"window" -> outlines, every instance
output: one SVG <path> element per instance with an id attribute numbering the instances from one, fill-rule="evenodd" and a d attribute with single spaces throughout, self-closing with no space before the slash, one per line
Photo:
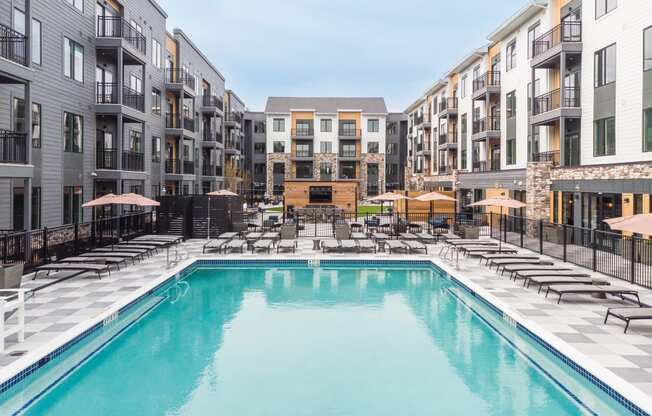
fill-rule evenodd
<path id="1" fill-rule="evenodd" d="M 254 164 L 254 174 L 258 175 L 262 175 L 266 173 L 266 165 L 257 163 L 258 164 Z"/>
<path id="2" fill-rule="evenodd" d="M 153 136 L 152 139 L 152 162 L 159 163 L 161 162 L 161 138 L 159 137 Z"/>
<path id="3" fill-rule="evenodd" d="M 644 71 L 648 71 L 648 70 L 652 69 L 652 26 L 644 30 L 644 60 L 643 65 Z"/>
<path id="4" fill-rule="evenodd" d="M 533 49 L 534 42 L 540 35 L 540 23 L 538 22 L 529 28 L 528 33 L 528 56 L 529 58 L 533 57 L 534 50 Z"/>
<path id="5" fill-rule="evenodd" d="M 461 122 L 460 120 L 461 128 L 461 133 L 463 137 L 465 137 L 467 133 L 467 114 L 463 114 L 461 117 Z"/>
<path id="6" fill-rule="evenodd" d="M 32 148 L 41 148 L 41 105 L 33 102 L 32 107 Z"/>
<path id="7" fill-rule="evenodd" d="M 261 121 L 256 121 L 254 124 L 254 133 L 259 134 L 264 134 L 266 131 L 266 127 L 265 122 Z"/>
<path id="8" fill-rule="evenodd" d="M 161 67 L 161 45 L 156 39 L 152 39 L 152 63 L 155 67 L 160 69 Z"/>
<path id="9" fill-rule="evenodd" d="M 332 167 L 331 162 L 320 162 L 320 178 L 324 178 L 328 177 L 332 175 Z"/>
<path id="10" fill-rule="evenodd" d="M 254 153 L 259 154 L 265 154 L 266 152 L 266 143 L 262 142 L 256 142 L 258 143 L 254 143 Z"/>
<path id="11" fill-rule="evenodd" d="M 321 119 L 320 122 L 320 131 L 323 132 L 332 132 L 332 119 Z"/>
<path id="12" fill-rule="evenodd" d="M 285 172 L 285 164 L 283 163 L 274 163 L 273 166 L 273 174 L 277 175 L 280 174 L 284 174 Z"/>
<path id="13" fill-rule="evenodd" d="M 161 113 L 161 93 L 159 89 L 153 88 L 152 91 L 152 114 L 159 115 L 160 117 Z"/>
<path id="14" fill-rule="evenodd" d="M 273 144 L 273 149 L 274 153 L 284 153 L 285 151 L 285 143 L 282 141 L 274 141 Z"/>
<path id="15" fill-rule="evenodd" d="M 615 119 L 614 117 L 594 121 L 594 156 L 600 156 L 615 155 Z"/>
<path id="16" fill-rule="evenodd" d="M 512 165 L 516 163 L 516 139 L 512 138 L 513 139 L 508 139 L 506 142 L 506 164 L 508 165 Z"/>
<path id="17" fill-rule="evenodd" d="M 596 0 L 596 19 L 599 18 L 612 11 L 617 7 L 617 0 Z"/>
<path id="18" fill-rule="evenodd" d="M 332 153 L 332 142 L 327 141 L 324 141 L 320 142 L 320 153 Z"/>
<path id="19" fill-rule="evenodd" d="M 81 206 L 83 199 L 83 188 L 80 186 L 64 186 L 63 191 L 63 224 L 68 224 L 83 222 L 83 211 Z"/>
<path id="20" fill-rule="evenodd" d="M 387 124 L 386 130 L 386 134 L 389 135 L 396 135 L 398 132 L 398 127 L 397 122 L 391 122 Z"/>
<path id="21" fill-rule="evenodd" d="M 386 148 L 386 153 L 389 155 L 393 155 L 397 154 L 397 144 L 395 143 L 387 143 Z"/>
<path id="22" fill-rule="evenodd" d="M 83 47 L 79 44 L 64 36 L 64 75 L 69 78 L 83 83 L 84 53 Z"/>
<path id="23" fill-rule="evenodd" d="M 644 120 L 643 133 L 643 151 L 646 152 L 652 151 L 652 108 L 644 110 L 643 118 Z"/>
<path id="24" fill-rule="evenodd" d="M 82 153 L 83 133 L 83 117 L 72 113 L 64 112 L 64 143 L 65 145 L 64 150 L 67 152 Z"/>
<path id="25" fill-rule="evenodd" d="M 15 8 L 14 9 L 14 30 L 24 35 L 26 31 L 25 24 L 25 16 L 24 12 L 19 9 Z"/>
<path id="26" fill-rule="evenodd" d="M 31 47 L 32 61 L 34 64 L 41 65 L 42 61 L 42 52 L 41 47 L 42 43 L 42 39 L 41 22 L 35 19 L 32 19 L 32 26 L 31 33 L 32 31 L 31 42 Z"/>
<path id="27" fill-rule="evenodd" d="M 142 92 L 142 80 L 138 75 L 131 73 L 130 76 L 130 86 L 131 90 L 139 94 L 143 93 Z"/>
<path id="28" fill-rule="evenodd" d="M 377 119 L 369 119 L 368 122 L 368 132 L 379 132 L 379 120 Z"/>
<path id="29" fill-rule="evenodd" d="M 368 142 L 367 147 L 367 152 L 370 154 L 377 154 L 379 151 L 379 142 Z"/>
<path id="30" fill-rule="evenodd" d="M 506 116 L 508 119 L 516 116 L 516 94 L 514 90 L 506 95 Z"/>
<path id="31" fill-rule="evenodd" d="M 67 2 L 68 3 L 78 9 L 78 10 L 83 12 L 83 0 L 66 0 Z"/>
<path id="32" fill-rule="evenodd" d="M 510 71 L 512 69 L 516 68 L 517 64 L 516 57 L 517 59 L 516 48 L 516 40 L 511 41 L 507 46 L 506 53 L 506 71 Z"/>
<path id="33" fill-rule="evenodd" d="M 130 131 L 129 144 L 129 150 L 133 152 L 140 153 L 142 149 L 141 144 L 141 131 L 132 130 Z M 184 156 L 186 153 L 186 147 L 188 147 L 184 145 Z"/>
<path id="34" fill-rule="evenodd" d="M 462 98 L 466 97 L 467 91 L 467 75 L 464 75 L 461 80 L 461 96 Z"/>
<path id="35" fill-rule="evenodd" d="M 25 111 L 24 100 L 19 98 L 14 97 L 13 102 L 13 107 L 12 111 L 13 115 L 13 130 L 16 132 L 22 133 L 26 132 L 25 119 Z"/>
<path id="36" fill-rule="evenodd" d="M 140 34 L 142 35 L 143 33 L 143 29 L 141 25 L 136 22 L 136 21 L 132 19 L 130 22 L 131 26 Z"/>
<path id="37" fill-rule="evenodd" d="M 594 80 L 596 88 L 609 84 L 616 81 L 616 45 L 614 44 L 600 50 L 595 53 L 594 72 Z"/>
<path id="38" fill-rule="evenodd" d="M 284 132 L 285 130 L 285 119 L 280 118 L 277 118 L 273 119 L 273 131 L 276 132 Z"/>
<path id="39" fill-rule="evenodd" d="M 467 168 L 467 150 L 462 148 L 460 156 L 461 158 L 461 168 L 462 170 L 466 170 Z"/>

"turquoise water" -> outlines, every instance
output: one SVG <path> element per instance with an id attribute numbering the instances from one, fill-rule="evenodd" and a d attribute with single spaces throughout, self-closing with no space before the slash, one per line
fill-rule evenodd
<path id="1" fill-rule="evenodd" d="M 197 270 L 188 280 L 190 286 L 184 296 L 174 293 L 171 300 L 165 301 L 35 402 L 25 413 L 31 415 L 279 415 L 569 415 L 588 414 L 605 403 L 583 391 L 581 396 L 584 406 L 568 394 L 454 295 L 450 282 L 430 269 L 400 270 L 363 270 L 351 268 L 311 269 L 222 268 Z"/>

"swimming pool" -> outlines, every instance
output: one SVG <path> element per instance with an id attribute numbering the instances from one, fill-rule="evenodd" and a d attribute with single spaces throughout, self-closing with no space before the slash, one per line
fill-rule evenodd
<path id="1" fill-rule="evenodd" d="M 0 402 L 0 414 L 59 415 L 85 414 L 104 415 L 352 415 L 524 415 L 631 414 L 584 378 L 578 377 L 544 349 L 519 335 L 517 329 L 452 281 L 443 272 L 431 266 L 390 264 L 377 266 L 347 264 L 312 267 L 308 265 L 242 264 L 231 266 L 197 267 L 183 282 L 163 288 L 104 330 L 14 389 L 8 391 Z"/>

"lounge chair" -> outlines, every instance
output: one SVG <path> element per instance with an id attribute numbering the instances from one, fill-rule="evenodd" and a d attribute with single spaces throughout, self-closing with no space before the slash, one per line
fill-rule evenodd
<path id="1" fill-rule="evenodd" d="M 13 289 L 19 289 L 21 285 L 24 268 L 24 263 L 18 263 L 11 265 L 3 265 L 0 269 L 0 290 Z"/>
<path id="2" fill-rule="evenodd" d="M 110 276 L 110 271 L 109 267 L 105 264 L 93 263 L 83 263 L 79 264 L 67 263 L 51 263 L 36 268 L 34 275 L 32 280 L 35 280 L 37 276 L 39 271 L 46 271 L 48 275 L 52 271 L 58 272 L 59 271 L 70 271 L 91 272 L 95 273 L 101 279 L 102 273 L 108 273 Z"/>
<path id="3" fill-rule="evenodd" d="M 216 251 L 220 253 L 226 244 L 230 241 L 232 240 L 229 239 L 213 239 L 215 240 L 211 240 L 204 244 L 202 251 L 204 254 L 208 251 Z"/>
<path id="4" fill-rule="evenodd" d="M 262 238 L 264 233 L 262 232 L 250 232 L 245 235 L 245 239 L 249 241 L 254 241 L 258 240 Z"/>
<path id="5" fill-rule="evenodd" d="M 417 233 L 416 235 L 419 241 L 423 243 L 436 243 L 439 239 L 437 235 L 433 235 L 428 233 L 422 232 L 421 233 Z"/>
<path id="6" fill-rule="evenodd" d="M 227 232 L 220 234 L 218 237 L 218 239 L 234 239 L 234 238 L 238 237 L 239 234 L 236 232 Z"/>
<path id="7" fill-rule="evenodd" d="M 564 271 L 568 271 L 572 269 L 560 267 L 556 265 L 526 264 L 515 264 L 511 265 L 505 265 L 502 270 L 501 275 L 508 272 L 510 276 L 514 275 L 515 273 L 531 271 L 541 271 L 543 272 L 553 270 Z"/>
<path id="8" fill-rule="evenodd" d="M 513 259 L 526 260 L 540 260 L 540 256 L 535 255 L 511 254 L 488 254 L 480 256 L 480 263 L 484 262 L 489 265 L 493 260 L 509 260 Z"/>
<path id="9" fill-rule="evenodd" d="M 149 235 L 144 236 L 140 236 L 130 240 L 130 241 L 141 242 L 155 242 L 173 244 L 181 243 L 183 241 L 183 237 L 179 236 L 165 236 Z"/>
<path id="10" fill-rule="evenodd" d="M 348 239 L 350 240 L 341 240 L 339 241 L 340 247 L 340 251 L 354 251 L 359 252 L 359 247 L 356 240 L 352 240 Z"/>
<path id="11" fill-rule="evenodd" d="M 339 251 L 340 249 L 340 245 L 338 241 L 339 240 L 329 239 L 321 242 L 321 244 L 322 252 L 325 253 L 329 251 Z"/>
<path id="12" fill-rule="evenodd" d="M 103 262 L 109 265 L 115 265 L 118 271 L 120 270 L 120 264 L 124 264 L 125 268 L 128 266 L 126 258 L 122 257 L 106 257 L 98 254 L 97 256 L 93 257 L 88 256 L 84 256 L 68 257 L 59 261 L 61 263 L 92 263 L 94 262 L 99 263 Z"/>
<path id="13" fill-rule="evenodd" d="M 518 252 L 516 249 L 502 247 L 486 246 L 462 246 L 456 248 L 467 256 L 478 256 L 483 254 L 500 253 L 510 253 L 514 254 Z"/>
<path id="14" fill-rule="evenodd" d="M 624 334 L 626 333 L 632 320 L 648 320 L 652 319 L 652 307 L 633 307 L 631 308 L 612 308 L 608 309 L 605 317 L 604 324 L 606 324 L 609 317 L 612 316 L 625 322 Z"/>
<path id="15" fill-rule="evenodd" d="M 535 277 L 543 277 L 550 276 L 561 277 L 586 278 L 590 278 L 592 275 L 582 272 L 575 271 L 568 269 L 558 268 L 554 269 L 542 270 L 518 271 L 513 273 L 512 277 L 514 281 L 521 279 L 529 279 Z"/>
<path id="16" fill-rule="evenodd" d="M 419 239 L 419 238 L 416 234 L 407 232 L 409 233 L 400 233 L 399 236 L 401 240 L 407 241 L 409 240 L 414 241 Z"/>
<path id="17" fill-rule="evenodd" d="M 287 251 L 291 250 L 294 254 L 298 245 L 296 237 L 297 231 L 295 225 L 282 225 L 280 231 L 280 240 L 277 245 L 277 253 L 280 253 L 282 251 Z"/>
<path id="18" fill-rule="evenodd" d="M 278 232 L 266 232 L 262 235 L 261 239 L 266 239 L 276 241 L 280 239 L 280 233 Z"/>
<path id="19" fill-rule="evenodd" d="M 490 269 L 495 266 L 498 273 L 501 267 L 512 266 L 525 266 L 529 265 L 536 266 L 551 266 L 555 264 L 551 261 L 545 260 L 537 260 L 515 259 L 497 259 L 489 262 L 488 266 Z"/>
<path id="20" fill-rule="evenodd" d="M 372 238 L 376 241 L 383 241 L 390 240 L 391 238 L 390 234 L 379 232 L 372 234 Z"/>
<path id="21" fill-rule="evenodd" d="M 357 241 L 359 251 L 361 251 L 377 253 L 377 247 L 376 243 L 372 240 L 368 239 L 360 239 L 355 241 Z"/>
<path id="22" fill-rule="evenodd" d="M 428 253 L 426 245 L 418 241 L 408 240 L 404 240 L 403 242 L 408 248 L 410 252 L 411 253 L 415 252 L 422 251 L 426 254 Z"/>
<path id="23" fill-rule="evenodd" d="M 244 253 L 244 249 L 247 244 L 246 240 L 231 240 L 223 246 L 223 250 L 225 253 L 229 251 L 233 252 L 237 250 L 241 253 Z"/>
<path id="24" fill-rule="evenodd" d="M 98 257 L 96 256 L 107 257 L 120 258 L 131 259 L 133 264 L 139 259 L 143 259 L 145 253 L 118 251 L 113 251 L 109 249 L 103 251 L 102 249 L 96 249 L 89 252 L 78 255 L 77 257 Z"/>
<path id="25" fill-rule="evenodd" d="M 568 277 L 561 275 L 563 276 L 534 276 L 524 279 L 524 284 L 528 289 L 532 283 L 539 286 L 538 293 L 540 293 L 544 286 L 554 285 L 575 284 L 593 284 L 593 279 L 589 277 Z"/>
<path id="26" fill-rule="evenodd" d="M 562 296 L 570 294 L 597 295 L 611 295 L 620 297 L 623 300 L 627 300 L 626 295 L 635 297 L 638 305 L 641 305 L 640 299 L 637 290 L 628 289 L 624 287 L 612 286 L 582 285 L 552 285 L 547 287 L 546 298 L 550 292 L 558 294 L 558 304 L 561 302 Z"/>
<path id="27" fill-rule="evenodd" d="M 386 240 L 385 243 L 387 247 L 389 253 L 400 251 L 405 253 L 407 254 L 410 250 L 408 246 L 402 241 L 396 240 Z"/>
<path id="28" fill-rule="evenodd" d="M 113 248 L 122 249 L 137 249 L 146 250 L 150 252 L 155 251 L 153 252 L 158 252 L 158 246 L 153 245 L 144 243 L 140 244 L 136 242 L 132 243 L 127 242 L 125 243 L 120 243 L 112 245 Z"/>
<path id="29" fill-rule="evenodd" d="M 362 232 L 355 232 L 351 233 L 351 239 L 354 240 L 364 240 L 368 238 L 366 234 Z"/>
<path id="30" fill-rule="evenodd" d="M 252 245 L 251 246 L 251 250 L 252 254 L 256 251 L 263 250 L 267 251 L 268 255 L 270 253 L 274 243 L 273 240 L 269 239 L 261 239 L 257 241 Z"/>

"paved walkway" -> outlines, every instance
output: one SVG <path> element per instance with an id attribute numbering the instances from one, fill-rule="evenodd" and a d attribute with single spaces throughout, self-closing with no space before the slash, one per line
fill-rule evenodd
<path id="1" fill-rule="evenodd" d="M 629 383 L 646 395 L 652 404 L 652 322 L 633 323 L 628 334 L 623 334 L 623 324 L 615 320 L 603 326 L 606 308 L 625 304 L 619 300 L 598 300 L 590 297 L 570 296 L 557 306 L 556 299 L 547 299 L 532 289 L 527 289 L 479 265 L 478 259 L 464 259 L 460 261 L 460 269 L 455 271 L 453 262 L 438 258 L 439 247 L 429 246 L 430 255 L 403 255 L 380 253 L 376 255 L 332 254 L 323 255 L 312 251 L 312 239 L 300 239 L 298 252 L 280 255 L 254 254 L 230 254 L 210 257 L 225 258 L 287 259 L 292 258 L 357 258 L 432 259 L 457 277 L 472 283 L 523 319 L 533 323 L 565 343 L 565 347 L 607 370 L 619 380 Z M 117 302 L 123 302 L 140 290 L 153 284 L 165 271 L 165 254 L 160 254 L 100 280 L 93 276 L 75 278 L 47 288 L 28 300 L 26 310 L 26 340 L 22 343 L 10 342 L 7 354 L 0 354 L 0 372 L 11 363 L 18 365 L 21 358 L 55 340 L 70 336 L 75 327 L 97 317 Z M 191 240 L 183 245 L 191 258 L 208 257 L 201 254 L 202 240 Z M 642 301 L 652 305 L 652 291 L 632 286 L 641 291 Z M 26 277 L 24 286 L 29 288 L 47 282 L 47 278 L 33 281 Z M 621 286 L 627 283 L 595 274 Z M 562 262 L 553 259 L 558 265 Z"/>

